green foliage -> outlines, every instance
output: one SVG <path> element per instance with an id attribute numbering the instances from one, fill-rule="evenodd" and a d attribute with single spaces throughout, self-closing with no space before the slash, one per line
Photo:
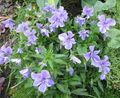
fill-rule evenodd
<path id="1" fill-rule="evenodd" d="M 37 30 L 37 36 L 39 36 L 38 43 L 40 43 L 35 46 L 27 47 L 24 45 L 26 42 L 26 37 L 22 34 L 21 33 L 18 37 L 18 34 L 13 34 L 17 40 L 16 41 L 20 44 L 15 44 L 13 50 L 16 51 L 18 47 L 24 47 L 23 51 L 25 52 L 19 56 L 15 54 L 17 53 L 13 53 L 13 57 L 16 58 L 21 58 L 23 62 L 22 61 L 22 66 L 19 67 L 14 64 L 10 65 L 10 68 L 15 70 L 16 79 L 18 79 L 14 82 L 18 82 L 22 80 L 22 78 L 20 75 L 16 75 L 19 71 L 27 66 L 32 69 L 31 72 L 33 71 L 36 72 L 40 72 L 43 68 L 42 66 L 38 65 L 38 62 L 41 61 L 45 62 L 48 66 L 44 68 L 48 70 L 49 70 L 55 81 L 55 86 L 47 90 L 45 94 L 41 94 L 40 92 L 36 93 L 36 89 L 32 87 L 33 80 L 29 79 L 28 79 L 23 87 L 16 87 L 16 90 L 12 97 L 13 98 L 66 98 L 79 98 L 77 97 L 84 98 L 101 98 L 102 95 L 105 90 L 105 88 L 102 83 L 99 79 L 99 76 L 98 69 L 91 66 L 90 62 L 86 62 L 84 58 L 83 59 L 83 54 L 87 52 L 88 46 L 89 45 L 94 45 L 98 47 L 96 48 L 102 48 L 104 44 L 98 32 L 98 29 L 95 22 L 90 28 L 91 29 L 90 36 L 87 41 L 82 42 L 84 41 L 79 40 L 77 45 L 76 48 L 73 48 L 73 51 L 66 51 L 63 49 L 59 49 L 58 40 L 55 38 L 59 36 L 55 33 L 57 33 L 65 32 L 72 29 L 76 34 L 78 29 L 78 28 L 75 24 L 75 28 L 70 26 L 74 24 L 70 21 L 66 23 L 66 27 L 61 29 L 59 28 L 60 32 L 55 32 L 54 35 L 50 35 L 49 39 L 44 37 L 44 38 L 40 36 Z M 110 75 L 109 73 L 108 78 L 108 87 L 109 87 L 119 90 L 120 88 L 119 83 L 120 85 L 120 67 L 119 69 L 120 63 L 120 56 L 119 52 L 114 51 L 108 49 L 106 53 L 103 54 L 109 54 L 111 58 L 111 63 L 112 63 Z M 16 11 L 16 15 L 14 18 L 16 19 L 16 23 L 20 23 L 27 20 L 31 22 L 31 24 L 32 28 L 36 29 L 35 24 L 38 22 L 45 24 L 46 21 L 43 21 L 45 15 L 42 15 L 39 13 L 41 16 L 39 17 L 33 12 L 37 10 L 35 10 L 27 11 L 24 6 L 23 8 L 18 8 Z M 104 3 L 101 2 L 96 0 L 84 0 L 82 5 L 86 5 L 91 6 L 95 4 L 94 8 L 96 13 L 114 8 L 116 4 L 116 0 L 108 0 Z M 109 39 L 110 37 L 110 41 L 108 44 L 109 47 L 115 48 L 119 48 L 120 46 L 120 39 L 119 41 L 120 34 L 119 36 L 120 32 L 118 29 L 110 29 L 108 33 Z M 40 9 L 45 6 L 45 1 L 49 4 L 55 4 L 57 5 L 59 0 L 36 0 L 37 5 Z M 80 64 L 76 64 L 76 65 L 71 62 L 69 56 L 72 54 L 74 54 L 81 59 L 82 63 Z M 39 54 L 34 53 L 35 47 L 39 47 L 43 48 L 43 53 Z M 75 72 L 73 77 L 69 75 L 69 67 L 71 66 L 74 68 Z M 107 97 L 106 93 L 104 97 L 106 98 L 110 95 L 111 96 L 114 98 L 110 93 L 106 91 L 109 95 Z M 88 23 L 91 23 L 91 20 L 88 20 Z M 109 51 L 111 51 L 111 55 L 110 53 Z M 78 38 L 77 35 L 76 38 Z M 112 87 L 111 86 L 112 83 Z"/>
<path id="2" fill-rule="evenodd" d="M 110 58 L 111 64 L 111 70 L 109 74 L 107 79 L 108 85 L 109 88 L 113 89 L 113 88 L 119 91 L 120 91 L 120 48 L 116 49 L 107 48 L 106 53 L 110 55 L 108 56 L 112 57 Z"/>
<path id="3" fill-rule="evenodd" d="M 21 86 L 21 87 L 18 88 L 13 94 L 11 98 L 36 98 L 35 95 L 36 97 L 36 92 L 35 94 L 34 89 L 28 88 L 26 89 Z"/>
<path id="4" fill-rule="evenodd" d="M 50 5 L 54 5 L 57 6 L 57 5 L 59 1 L 60 0 L 36 0 L 37 6 L 38 4 L 39 9 L 42 9 L 46 4 Z"/>
<path id="5" fill-rule="evenodd" d="M 95 13 L 98 12 L 105 10 L 108 10 L 114 7 L 115 7 L 116 4 L 116 0 L 106 0 L 106 2 L 104 3 L 100 2 L 102 1 L 97 1 L 95 5 L 94 4 Z"/>
<path id="6" fill-rule="evenodd" d="M 109 47 L 114 48 L 119 48 L 120 46 L 120 30 L 113 28 L 115 29 L 111 29 L 108 31 L 108 35 L 111 39 L 110 42 L 108 44 Z"/>

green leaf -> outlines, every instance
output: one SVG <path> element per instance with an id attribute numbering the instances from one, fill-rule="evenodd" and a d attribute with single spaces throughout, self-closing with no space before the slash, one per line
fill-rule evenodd
<path id="1" fill-rule="evenodd" d="M 98 1 L 96 0 L 82 0 L 82 6 L 85 6 L 87 5 L 90 6 L 88 5 L 92 6 Z"/>
<path id="2" fill-rule="evenodd" d="M 45 5 L 46 0 L 36 0 L 37 6 L 38 4 L 39 9 L 42 9 Z"/>
<path id="3" fill-rule="evenodd" d="M 53 64 L 51 60 L 49 60 L 48 63 L 49 64 L 51 69 L 53 69 Z"/>
<path id="4" fill-rule="evenodd" d="M 81 85 L 81 82 L 77 81 L 72 81 L 71 80 L 70 85 L 74 86 Z"/>
<path id="5" fill-rule="evenodd" d="M 77 89 L 72 91 L 71 93 L 75 94 L 76 95 L 88 95 L 88 93 L 86 91 L 88 90 L 84 89 L 80 88 L 82 89 Z"/>
<path id="6" fill-rule="evenodd" d="M 97 1 L 95 5 L 94 4 L 95 13 L 98 12 L 105 10 L 108 10 L 114 7 L 115 7 L 116 3 L 116 0 L 108 0 L 104 3 L 100 2 L 102 1 Z"/>
<path id="7" fill-rule="evenodd" d="M 98 89 L 96 88 L 98 87 L 93 86 L 93 89 L 96 94 L 98 97 L 99 98 L 100 98 L 100 93 Z"/>
<path id="8" fill-rule="evenodd" d="M 33 84 L 32 79 L 28 78 L 30 79 L 27 79 L 27 81 L 24 86 L 25 88 L 29 88 L 32 87 L 32 82 Z"/>
<path id="9" fill-rule="evenodd" d="M 58 84 L 57 83 L 57 87 L 61 92 L 65 93 L 66 92 L 64 87 L 62 86 L 64 85 Z"/>
<path id="10" fill-rule="evenodd" d="M 120 30 L 114 28 L 110 29 L 107 33 L 108 37 L 112 38 L 111 39 L 109 43 L 108 44 L 109 47 L 114 48 L 119 48 L 120 46 Z"/>
<path id="11" fill-rule="evenodd" d="M 66 65 L 67 64 L 64 60 L 60 59 L 55 59 L 54 62 L 60 64 L 65 64 Z"/>
<path id="12" fill-rule="evenodd" d="M 58 2 L 60 1 L 58 0 L 47 0 L 48 4 L 57 6 Z"/>
<path id="13" fill-rule="evenodd" d="M 103 86 L 101 82 L 102 81 L 98 81 L 98 85 L 102 92 L 104 92 Z"/>
<path id="14" fill-rule="evenodd" d="M 77 49 L 78 54 L 82 56 L 84 54 L 87 52 L 87 47 L 78 46 Z"/>
<path id="15" fill-rule="evenodd" d="M 55 58 L 63 58 L 68 57 L 64 54 L 55 54 Z"/>

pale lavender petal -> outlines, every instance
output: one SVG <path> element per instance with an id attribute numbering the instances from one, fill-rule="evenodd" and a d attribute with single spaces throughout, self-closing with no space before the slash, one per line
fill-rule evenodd
<path id="1" fill-rule="evenodd" d="M 48 71 L 46 70 L 42 70 L 41 73 L 42 77 L 49 78 L 50 78 L 50 75 Z"/>
<path id="2" fill-rule="evenodd" d="M 55 84 L 53 80 L 52 79 L 48 79 L 47 84 L 48 87 L 50 87 L 54 85 Z"/>
<path id="3" fill-rule="evenodd" d="M 34 80 L 40 79 L 42 77 L 41 73 L 35 74 L 37 73 L 32 72 L 31 74 L 31 78 Z"/>
<path id="4" fill-rule="evenodd" d="M 85 54 L 84 55 L 84 56 L 87 62 L 89 60 L 91 56 L 90 52 L 89 52 Z"/>
<path id="5" fill-rule="evenodd" d="M 101 80 L 105 80 L 106 79 L 106 75 L 105 74 L 101 74 L 100 77 Z"/>
<path id="6" fill-rule="evenodd" d="M 111 18 L 107 18 L 106 21 L 110 26 L 115 26 L 116 22 L 115 20 Z"/>
<path id="7" fill-rule="evenodd" d="M 41 79 L 38 78 L 38 79 L 33 82 L 33 86 L 35 87 L 39 86 L 42 82 Z"/>
<path id="8" fill-rule="evenodd" d="M 45 92 L 47 89 L 47 85 L 43 83 L 38 87 L 38 90 L 43 93 L 45 93 Z"/>
<path id="9" fill-rule="evenodd" d="M 24 69 L 20 71 L 19 71 L 21 75 L 22 75 L 24 79 L 27 79 L 29 77 L 30 73 L 30 72 L 29 68 L 25 68 L 27 69 Z"/>
<path id="10" fill-rule="evenodd" d="M 92 53 L 94 50 L 94 46 L 89 46 L 89 49 Z"/>
<path id="11" fill-rule="evenodd" d="M 70 66 L 69 72 L 72 77 L 74 73 L 74 69 L 71 67 Z"/>
<path id="12" fill-rule="evenodd" d="M 67 39 L 67 34 L 65 33 L 63 33 L 58 36 L 58 37 L 61 41 L 65 41 L 66 37 Z"/>
<path id="13" fill-rule="evenodd" d="M 72 47 L 72 43 L 65 43 L 65 49 L 70 50 Z"/>

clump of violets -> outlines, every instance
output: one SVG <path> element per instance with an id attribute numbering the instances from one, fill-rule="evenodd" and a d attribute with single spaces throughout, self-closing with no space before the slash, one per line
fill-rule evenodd
<path id="1" fill-rule="evenodd" d="M 48 19 L 50 23 L 50 28 L 51 32 L 55 31 L 56 28 L 60 27 L 64 27 L 64 22 L 66 22 L 68 18 L 68 13 L 67 13 L 65 9 L 64 11 L 64 9 L 61 5 L 58 10 L 57 8 L 56 10 L 52 12 L 52 17 L 51 17 Z"/>
<path id="2" fill-rule="evenodd" d="M 99 22 L 97 24 L 98 28 L 99 26 L 99 31 L 103 34 L 104 34 L 108 31 L 106 30 L 109 30 L 111 26 L 115 26 L 116 23 L 114 19 L 110 18 L 106 18 L 105 15 L 99 15 L 98 18 Z"/>
<path id="3" fill-rule="evenodd" d="M 100 78 L 101 80 L 105 80 L 106 79 L 106 75 L 109 73 L 110 69 L 110 63 L 107 56 L 105 54 L 104 59 L 101 59 L 99 55 L 100 51 L 101 50 L 95 50 L 95 46 L 89 46 L 89 51 L 83 55 L 81 55 L 81 51 L 84 52 L 84 50 L 81 49 L 79 54 L 79 49 L 78 51 L 79 46 L 83 46 L 83 49 L 85 48 L 86 50 L 87 43 L 91 44 L 95 43 L 92 38 L 96 37 L 93 33 L 91 25 L 91 21 L 90 17 L 92 17 L 94 13 L 94 9 L 86 6 L 83 9 L 81 16 L 77 16 L 75 20 L 75 21 L 78 25 L 79 26 L 74 25 L 73 20 L 71 23 L 71 19 L 65 26 L 65 22 L 67 22 L 68 18 L 68 14 L 64 7 L 60 6 L 58 9 L 53 6 L 48 6 L 44 7 L 40 17 L 36 19 L 34 18 L 31 23 L 27 21 L 22 23 L 18 25 L 16 29 L 14 29 L 15 25 L 13 20 L 11 19 L 6 20 L 2 22 L 3 26 L 3 27 L 0 28 L 2 32 L 4 32 L 4 28 L 8 28 L 11 30 L 17 31 L 16 32 L 18 36 L 20 33 L 20 38 L 17 36 L 18 46 L 17 43 L 15 48 L 13 44 L 13 50 L 12 49 L 11 47 L 7 45 L 3 45 L 0 49 L 0 64 L 4 64 L 8 61 L 12 61 L 11 62 L 16 64 L 18 68 L 21 67 L 25 69 L 19 70 L 19 74 L 21 75 L 23 80 L 25 80 L 28 78 L 32 78 L 33 82 L 33 86 L 37 88 L 39 92 L 43 93 L 44 94 L 47 90 L 48 88 L 53 86 L 55 83 L 50 74 L 50 70 L 52 70 L 54 74 L 53 77 L 57 78 L 56 81 L 60 84 L 64 83 L 65 82 L 58 79 L 61 79 L 68 79 L 68 78 L 65 72 L 71 76 L 76 76 L 78 76 L 79 72 L 81 72 L 81 70 L 77 69 L 78 68 L 83 69 L 80 65 L 84 64 L 83 65 L 87 64 L 86 62 L 90 61 L 92 66 L 99 69 L 100 74 Z M 99 15 L 98 18 L 99 21 L 97 25 L 99 27 L 99 31 L 104 35 L 110 28 L 116 24 L 115 20 L 111 18 L 106 18 L 105 15 Z M 60 51 L 61 47 L 58 47 L 58 41 L 60 42 L 60 46 L 63 46 L 66 50 L 62 49 Z M 14 49 L 16 54 L 13 54 L 13 59 L 11 59 L 12 51 L 13 51 Z M 76 77 L 75 78 L 75 82 L 73 77 L 73 79 L 69 79 L 69 80 L 77 83 L 76 78 Z M 31 66 L 26 68 L 23 67 L 27 65 Z M 86 59 L 84 60 L 79 58 L 82 58 L 82 56 Z M 34 72 L 38 72 L 39 69 L 42 72 L 36 73 Z M 31 73 L 31 69 L 32 70 L 36 71 Z M 24 43 L 24 42 L 27 38 L 27 42 Z M 89 36 L 89 40 L 85 40 L 88 38 Z M 43 49 L 39 47 L 44 47 Z M 67 60 L 65 61 L 61 62 L 63 61 L 61 60 Z M 42 15 L 45 17 L 41 17 Z M 91 37 L 91 35 L 93 36 L 95 37 Z M 35 64 L 35 68 L 33 68 L 34 66 Z M 82 74 L 84 71 L 82 70 Z M 62 75 L 62 78 L 58 78 L 61 77 Z M 78 29 L 80 30 L 75 30 Z M 53 43 L 52 45 L 50 44 Z M 65 59 L 63 58 L 66 57 Z M 67 70 L 64 69 L 66 68 Z M 68 85 L 69 87 L 69 82 Z"/>
<path id="4" fill-rule="evenodd" d="M 100 60 L 96 62 L 97 67 L 98 65 L 99 71 L 100 72 L 101 72 L 100 78 L 101 80 L 105 80 L 106 79 L 106 75 L 110 72 L 110 67 L 109 69 L 110 63 L 108 60 L 108 56 L 105 55 L 103 60 L 100 59 Z"/>
<path id="5" fill-rule="evenodd" d="M 22 22 L 21 25 L 20 23 L 16 29 L 16 32 L 18 33 L 22 32 L 23 34 L 25 31 L 30 29 L 29 24 L 29 22 Z"/>
<path id="6" fill-rule="evenodd" d="M 37 38 L 35 34 L 36 34 L 36 32 L 33 28 L 33 30 L 26 30 L 24 33 L 24 34 L 28 39 L 27 45 L 37 44 L 36 43 Z"/>
<path id="7" fill-rule="evenodd" d="M 99 68 L 99 72 L 101 72 L 100 78 L 101 80 L 105 80 L 106 78 L 107 73 L 108 74 L 110 70 L 109 65 L 110 67 L 110 62 L 108 60 L 108 56 L 105 55 L 103 60 L 102 61 L 98 55 L 100 51 L 98 50 L 94 50 L 94 46 L 90 46 L 89 48 L 90 50 L 91 51 L 85 54 L 84 55 L 84 56 L 87 62 L 90 58 L 92 63 L 91 64 L 97 68 Z"/>
<path id="8" fill-rule="evenodd" d="M 38 90 L 43 93 L 45 93 L 45 91 L 46 91 L 48 87 L 50 87 L 54 85 L 54 82 L 51 77 L 49 72 L 46 70 L 42 70 L 41 72 L 36 74 L 37 73 L 32 72 L 31 74 L 31 78 L 34 80 L 33 85 L 33 86 L 38 87 Z"/>
<path id="9" fill-rule="evenodd" d="M 18 33 L 22 32 L 28 39 L 27 45 L 29 46 L 33 44 L 35 45 L 36 43 L 37 38 L 35 34 L 36 34 L 36 31 L 34 29 L 30 28 L 29 23 L 30 22 L 21 22 L 23 23 L 19 24 L 16 30 L 17 34 Z"/>
<path id="10" fill-rule="evenodd" d="M 89 38 L 89 30 L 83 30 L 78 32 L 79 36 L 79 38 L 80 36 L 82 40 L 85 40 L 88 36 Z"/>
<path id="11" fill-rule="evenodd" d="M 71 31 L 66 32 L 68 33 L 63 33 L 58 36 L 59 40 L 61 41 L 61 45 L 65 46 L 65 49 L 70 50 L 72 47 L 72 45 L 76 44 L 74 37 L 73 39 L 74 35 Z"/>

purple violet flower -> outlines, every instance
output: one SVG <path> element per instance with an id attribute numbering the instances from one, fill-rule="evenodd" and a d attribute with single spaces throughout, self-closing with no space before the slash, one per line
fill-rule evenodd
<path id="1" fill-rule="evenodd" d="M 37 37 L 35 35 L 36 32 L 33 28 L 32 32 L 31 30 L 27 30 L 24 32 L 25 36 L 29 37 L 28 38 L 28 42 L 26 43 L 29 45 L 36 44 Z"/>
<path id="2" fill-rule="evenodd" d="M 38 90 L 43 93 L 45 93 L 45 91 L 46 91 L 48 87 L 50 87 L 54 85 L 54 82 L 51 77 L 49 72 L 46 70 L 42 70 L 41 73 L 35 74 L 37 73 L 32 72 L 31 74 L 31 78 L 34 80 L 33 85 L 33 86 L 38 87 Z"/>
<path id="3" fill-rule="evenodd" d="M 81 62 L 81 60 L 73 55 L 72 55 L 70 59 L 71 61 L 72 59 L 73 63 L 75 63 L 76 65 L 76 63 L 80 64 Z"/>
<path id="4" fill-rule="evenodd" d="M 30 73 L 30 69 L 28 68 L 26 68 L 24 69 L 20 71 L 19 71 L 21 75 L 22 75 L 24 79 L 27 79 L 29 77 Z"/>
<path id="5" fill-rule="evenodd" d="M 80 26 L 84 25 L 85 21 L 85 18 L 84 18 L 77 16 L 76 20 L 76 24 L 77 22 Z"/>
<path id="6" fill-rule="evenodd" d="M 11 55 L 12 53 L 12 48 L 10 46 L 4 45 L 3 45 L 0 50 L 0 52 L 1 52 L 6 56 L 7 55 Z"/>
<path id="7" fill-rule="evenodd" d="M 22 54 L 23 53 L 22 48 L 18 48 L 17 51 L 18 54 Z"/>
<path id="8" fill-rule="evenodd" d="M 100 57 L 98 55 L 100 51 L 101 50 L 94 50 L 94 46 L 89 46 L 89 50 L 91 51 L 85 54 L 84 55 L 84 56 L 87 62 L 90 58 L 91 60 L 92 65 L 97 66 L 95 65 L 94 65 L 96 61 L 99 61 L 100 59 Z"/>
<path id="9" fill-rule="evenodd" d="M 42 48 L 36 47 L 35 53 L 36 52 L 38 54 L 43 52 Z"/>
<path id="10" fill-rule="evenodd" d="M 5 63 L 5 57 L 2 55 L 0 55 L 0 65 Z M 0 52 L 0 54 L 1 54 L 1 53 Z"/>
<path id="11" fill-rule="evenodd" d="M 7 60 L 8 62 L 12 53 L 12 49 L 9 45 L 8 47 L 6 44 L 4 45 L 0 48 L 0 64 L 3 64 L 7 62 Z"/>
<path id="12" fill-rule="evenodd" d="M 63 46 L 65 46 L 65 49 L 70 50 L 71 49 L 73 44 L 76 44 L 74 37 L 73 39 L 74 35 L 71 31 L 66 32 L 68 33 L 63 33 L 58 36 L 60 37 L 58 37 L 60 41 L 61 41 Z"/>
<path id="13" fill-rule="evenodd" d="M 21 22 L 23 23 L 19 24 L 16 30 L 17 33 L 22 32 L 24 33 L 26 30 L 30 30 L 29 23 L 30 22 Z"/>
<path id="14" fill-rule="evenodd" d="M 105 34 L 107 30 L 109 30 L 110 27 L 115 25 L 116 23 L 114 19 L 110 18 L 106 18 L 105 15 L 99 15 L 98 17 L 99 21 L 97 25 L 99 27 L 99 31 L 103 34 Z"/>
<path id="15" fill-rule="evenodd" d="M 10 29 L 11 31 L 13 29 L 15 25 L 12 19 L 8 19 L 2 22 L 5 26 L 5 27 Z"/>
<path id="16" fill-rule="evenodd" d="M 105 79 L 107 74 L 110 72 L 110 67 L 109 69 L 110 63 L 108 60 L 108 56 L 105 55 L 103 60 L 100 60 L 96 62 L 97 67 L 98 65 L 99 71 L 100 73 L 101 71 L 100 79 L 103 80 Z"/>
<path id="17" fill-rule="evenodd" d="M 39 23 L 36 23 L 36 26 L 41 30 L 43 28 L 43 24 Z"/>
<path id="18" fill-rule="evenodd" d="M 86 16 L 86 18 L 89 18 L 94 15 L 93 14 L 94 9 L 92 8 L 88 8 L 90 7 L 85 6 L 83 9 L 82 15 Z"/>
<path id="19" fill-rule="evenodd" d="M 79 36 L 79 38 L 80 36 L 82 40 L 85 40 L 87 36 L 88 37 L 89 37 L 88 33 L 89 35 L 89 30 L 83 30 L 78 32 Z"/>
<path id="20" fill-rule="evenodd" d="M 66 22 L 68 17 L 68 12 L 67 14 L 66 10 L 63 10 L 65 9 L 61 6 L 60 5 L 59 9 L 58 9 L 51 14 L 53 14 L 51 18 L 48 19 L 50 23 L 50 28 L 51 32 L 56 30 L 55 29 L 55 28 L 62 27 L 64 27 L 64 22 Z"/>
<path id="21" fill-rule="evenodd" d="M 49 6 L 45 6 L 43 9 L 43 11 L 49 12 L 53 12 L 57 10 L 56 9 L 55 6 L 51 5 Z"/>
<path id="22" fill-rule="evenodd" d="M 74 70 L 71 66 L 69 69 L 69 72 L 72 77 L 74 74 Z"/>

